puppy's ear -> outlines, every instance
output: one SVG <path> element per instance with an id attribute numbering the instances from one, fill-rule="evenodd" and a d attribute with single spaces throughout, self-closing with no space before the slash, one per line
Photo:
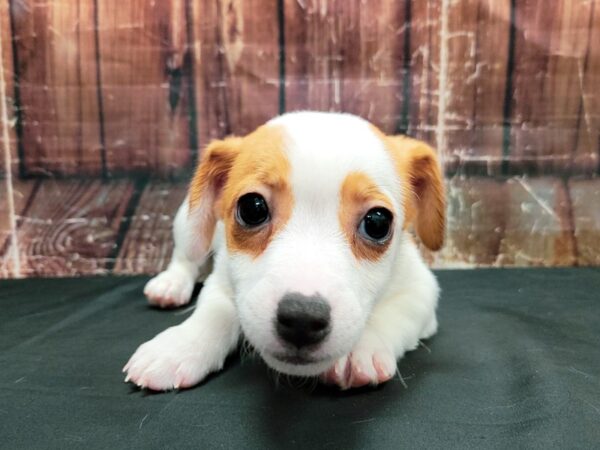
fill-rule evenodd
<path id="1" fill-rule="evenodd" d="M 223 140 L 216 140 L 212 142 L 204 149 L 188 191 L 188 220 L 189 246 L 186 250 L 190 259 L 196 260 L 204 259 L 210 250 L 210 246 L 214 235 L 215 226 L 220 213 L 220 200 L 231 169 L 240 150 L 241 137 L 230 137 Z"/>
<path id="2" fill-rule="evenodd" d="M 432 250 L 439 250 L 443 244 L 445 224 L 445 191 L 439 162 L 435 151 L 424 142 L 402 136 L 386 136 L 386 144 L 393 155 L 396 163 L 396 168 L 404 186 L 404 197 L 405 221 L 406 225 L 413 223 L 417 234 L 426 247 Z"/>

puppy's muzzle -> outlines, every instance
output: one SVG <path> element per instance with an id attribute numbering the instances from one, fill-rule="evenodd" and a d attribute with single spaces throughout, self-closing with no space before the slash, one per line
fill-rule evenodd
<path id="1" fill-rule="evenodd" d="M 318 294 L 308 296 L 298 293 L 288 293 L 283 296 L 278 305 L 275 326 L 278 335 L 284 342 L 298 349 L 315 345 L 323 341 L 330 331 L 330 305 Z"/>

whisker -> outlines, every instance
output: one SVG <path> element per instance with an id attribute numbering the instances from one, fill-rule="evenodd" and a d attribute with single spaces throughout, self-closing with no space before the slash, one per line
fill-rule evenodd
<path id="1" fill-rule="evenodd" d="M 402 385 L 405 389 L 408 389 L 408 386 L 399 370 L 398 366 L 396 369 L 396 372 Z"/>
<path id="2" fill-rule="evenodd" d="M 418 341 L 421 346 L 429 353 L 431 353 L 431 349 L 422 341 L 420 340 Z"/>

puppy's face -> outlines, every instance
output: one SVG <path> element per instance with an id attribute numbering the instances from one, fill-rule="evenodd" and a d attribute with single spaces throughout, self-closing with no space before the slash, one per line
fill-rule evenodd
<path id="1" fill-rule="evenodd" d="M 200 218 L 200 233 L 211 235 L 216 218 L 224 222 L 230 273 L 240 320 L 245 336 L 270 366 L 280 372 L 296 375 L 316 375 L 329 368 L 336 359 L 348 353 L 359 338 L 375 302 L 385 290 L 395 262 L 398 245 L 406 236 L 404 229 L 413 221 L 421 238 L 431 248 L 440 247 L 443 230 L 443 192 L 435 154 L 422 143 L 408 139 L 387 137 L 363 120 L 348 115 L 313 113 L 296 113 L 279 117 L 246 137 L 216 142 L 207 148 L 190 190 L 191 212 Z M 420 208 L 423 200 L 431 202 L 426 208 Z"/>

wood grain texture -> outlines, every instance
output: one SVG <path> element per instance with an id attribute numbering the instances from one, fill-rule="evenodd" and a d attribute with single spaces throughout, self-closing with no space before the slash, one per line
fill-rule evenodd
<path id="1" fill-rule="evenodd" d="M 419 1 L 413 0 L 410 33 L 411 51 L 411 89 L 409 134 L 429 142 L 436 147 L 447 172 L 490 174 L 499 174 L 503 155 L 502 144 L 503 137 L 504 105 L 509 45 L 510 17 L 510 0 Z"/>
<path id="2" fill-rule="evenodd" d="M 438 77 L 440 81 L 438 97 L 438 105 L 442 105 L 443 110 L 438 118 L 438 150 L 442 155 L 447 171 L 454 172 L 460 167 L 462 162 L 474 152 L 473 148 L 475 105 L 475 81 L 480 76 L 477 72 L 478 42 L 478 18 L 479 0 L 467 0 L 458 2 L 450 2 L 447 7 L 446 29 L 444 29 L 444 17 L 439 18 L 439 28 L 441 33 Z M 447 63 L 443 63 L 444 56 L 442 52 L 446 53 Z"/>
<path id="3" fill-rule="evenodd" d="M 189 130 L 190 96 L 189 83 L 191 78 L 186 33 L 187 20 L 184 0 L 162 1 L 137 0 L 133 1 L 103 0 L 98 2 L 98 36 L 103 116 L 104 137 L 107 169 L 110 174 L 131 171 L 150 172 L 167 175 L 177 172 L 188 164 L 191 158 Z"/>
<path id="4" fill-rule="evenodd" d="M 42 182 L 38 189 L 33 202 L 21 221 L 18 234 L 22 275 L 28 276 L 68 276 L 86 274 L 100 274 L 106 272 L 107 257 L 111 254 L 115 245 L 120 224 L 133 191 L 133 183 L 126 181 L 115 181 L 108 184 L 98 181 L 65 181 L 47 180 Z"/>
<path id="5" fill-rule="evenodd" d="M 17 141 L 15 126 L 14 78 L 11 23 L 10 18 L 10 10 L 8 1 L 2 1 L 0 4 L 0 49 L 1 53 L 0 66 L 2 73 L 1 79 L 4 85 L 1 90 L 0 101 L 5 105 L 7 118 L 0 116 L 0 178 L 4 175 L 6 169 L 5 154 L 8 150 L 11 170 L 15 175 L 18 171 L 18 164 Z M 4 138 L 5 132 L 8 136 L 6 144 Z"/>
<path id="6" fill-rule="evenodd" d="M 357 1 L 305 1 L 285 0 L 286 49 L 285 54 L 286 76 L 286 106 L 288 110 L 309 109 L 350 112 L 362 116 L 390 134 L 395 132 L 402 120 L 404 96 L 404 52 L 408 29 L 406 21 L 406 1 L 378 0 L 369 3 L 368 7 Z"/>
<path id="7" fill-rule="evenodd" d="M 30 174 L 38 175 L 50 172 L 58 174 L 99 174 L 101 170 L 101 144 L 96 72 L 94 26 L 94 3 L 87 0 L 62 0 L 39 2 L 31 0 L 12 0 L 12 17 L 15 34 L 17 70 L 20 89 L 25 170 Z"/>
<path id="8" fill-rule="evenodd" d="M 123 181 L 39 181 L 16 181 L 15 200 L 20 247 L 18 256 L 21 268 L 17 273 L 7 246 L 9 231 L 6 221 L 0 221 L 0 277 L 31 276 L 62 276 L 106 273 L 110 266 L 118 274 L 156 273 L 165 268 L 169 261 L 173 243 L 171 229 L 175 213 L 186 193 L 185 184 L 151 181 L 145 188 L 134 211 L 129 211 L 134 188 L 131 183 Z M 514 266 L 600 265 L 600 221 L 597 205 L 600 200 L 600 181 L 594 180 L 570 180 L 568 191 L 562 180 L 553 178 L 513 178 L 503 181 L 480 177 L 455 177 L 448 181 L 448 216 L 445 245 L 439 253 L 423 252 L 426 260 L 436 268 L 491 266 L 495 267 Z M 5 208 L 5 195 L 0 189 L 0 210 Z M 116 260 L 108 259 L 118 253 Z"/>
<path id="9" fill-rule="evenodd" d="M 575 246 L 570 214 L 570 204 L 566 187 L 561 179 L 545 178 L 529 179 L 524 177 L 511 179 L 506 183 L 507 197 L 506 214 L 507 220 L 504 234 L 500 247 L 497 263 L 501 266 L 567 266 L 575 264 Z"/>
<path id="10" fill-rule="evenodd" d="M 510 0 L 465 0 L 451 3 L 448 8 L 448 57 L 446 90 L 447 94 L 445 121 L 446 145 L 445 153 L 447 170 L 494 175 L 500 172 L 503 153 L 504 96 L 506 87 L 510 23 Z"/>
<path id="11" fill-rule="evenodd" d="M 581 81 L 582 98 L 579 117 L 579 123 L 577 139 L 577 145 L 574 152 L 572 163 L 572 173 L 589 175 L 595 173 L 600 173 L 600 0 L 593 0 L 593 13 L 590 25 L 589 42 L 584 62 L 584 71 Z"/>
<path id="12" fill-rule="evenodd" d="M 279 57 L 277 22 L 277 2 L 270 0 L 220 0 L 216 1 L 200 0 L 191 0 L 193 23 L 192 31 L 199 141 L 202 146 L 212 139 L 232 134 L 244 135 L 278 114 L 279 108 Z"/>
<path id="13" fill-rule="evenodd" d="M 131 222 L 114 267 L 114 272 L 120 274 L 138 274 L 157 273 L 165 269 L 170 260 L 173 247 L 172 224 L 176 213 L 187 193 L 187 184 L 173 184 L 161 182 L 152 182 L 146 186 L 133 216 L 127 219 Z"/>
<path id="14" fill-rule="evenodd" d="M 507 186 L 506 182 L 483 178 L 468 178 L 454 177 L 447 182 L 447 223 L 445 245 L 435 258 L 435 264 L 439 267 L 465 266 L 467 267 L 496 265 L 508 218 L 507 214 L 508 198 Z"/>
<path id="15" fill-rule="evenodd" d="M 516 27 L 512 100 L 510 157 L 513 170 L 517 172 L 549 173 L 570 170 L 572 151 L 576 148 L 582 95 L 581 86 L 589 40 L 590 25 L 593 9 L 591 1 L 556 0 L 550 8 L 547 2 L 540 0 L 517 0 L 515 14 Z"/>
<path id="16" fill-rule="evenodd" d="M 410 50 L 411 54 L 410 66 L 411 76 L 408 134 L 419 139 L 425 140 L 438 149 L 438 140 L 439 130 L 438 123 L 440 96 L 439 82 L 440 60 L 440 37 L 442 21 L 442 2 L 435 0 L 411 0 Z M 443 160 L 444 151 L 441 155 Z"/>
<path id="17" fill-rule="evenodd" d="M 596 178 L 588 180 L 571 180 L 569 183 L 569 189 L 572 206 L 573 221 L 577 250 L 577 263 L 581 266 L 600 265 L 600 179 Z"/>
<path id="18" fill-rule="evenodd" d="M 38 182 L 13 180 L 13 198 L 15 214 L 15 229 L 12 228 L 12 221 L 8 209 L 7 189 L 0 188 L 0 278 L 17 278 L 21 276 L 20 261 L 14 261 L 19 258 L 19 252 L 14 247 L 11 237 L 15 231 L 24 213 L 25 214 L 35 192 Z M 6 180 L 0 180 L 1 184 Z"/>

